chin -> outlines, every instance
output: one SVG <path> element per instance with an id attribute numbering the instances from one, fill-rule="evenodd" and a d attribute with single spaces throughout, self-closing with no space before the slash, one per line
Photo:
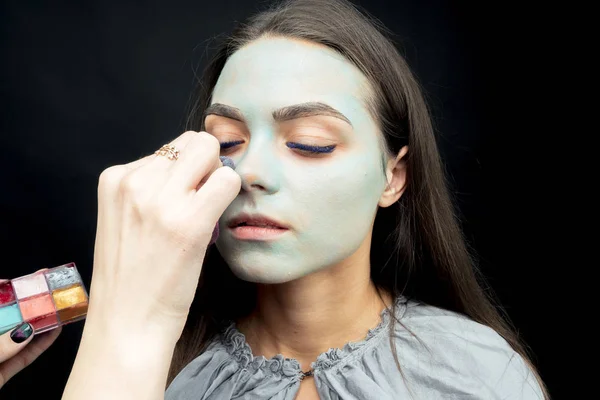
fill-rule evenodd
<path id="1" fill-rule="evenodd" d="M 243 246 L 235 243 L 232 244 L 222 241 L 220 237 L 216 244 L 222 258 L 236 277 L 247 282 L 267 284 L 278 284 L 288 282 L 306 276 L 312 272 L 310 266 L 302 263 L 298 263 L 298 257 L 294 255 L 284 254 L 282 252 L 271 249 L 269 244 L 256 243 L 250 246 L 248 245 Z"/>
<path id="2" fill-rule="evenodd" d="M 292 273 L 291 271 L 281 271 L 274 268 L 266 268 L 263 266 L 242 266 L 229 264 L 231 270 L 236 277 L 240 279 L 248 282 L 264 284 L 280 284 L 295 280 L 307 274 Z"/>

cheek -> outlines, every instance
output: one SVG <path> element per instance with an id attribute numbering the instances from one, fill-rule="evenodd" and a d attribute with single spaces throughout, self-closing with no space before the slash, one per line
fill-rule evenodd
<path id="1" fill-rule="evenodd" d="M 296 180 L 292 191 L 294 195 L 294 202 L 298 209 L 299 222 L 313 233 L 322 232 L 328 235 L 332 229 L 339 231 L 355 229 L 370 226 L 371 220 L 377 208 L 377 204 L 384 186 L 385 179 L 376 160 L 364 157 L 349 157 L 330 166 L 305 171 L 301 178 Z"/>

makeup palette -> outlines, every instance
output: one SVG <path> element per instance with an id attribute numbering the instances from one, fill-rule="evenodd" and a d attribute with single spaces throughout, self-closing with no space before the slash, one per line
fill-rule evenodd
<path id="1" fill-rule="evenodd" d="M 87 312 L 88 304 L 88 295 L 74 262 L 41 271 L 8 281 L 0 281 L 0 334 L 7 332 L 24 321 L 32 325 L 35 333 L 41 333 L 84 318 Z"/>

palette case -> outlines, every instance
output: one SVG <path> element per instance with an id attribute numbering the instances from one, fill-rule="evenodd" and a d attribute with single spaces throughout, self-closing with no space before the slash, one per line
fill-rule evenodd
<path id="1" fill-rule="evenodd" d="M 54 268 L 43 270 L 11 280 L 0 282 L 0 334 L 8 331 L 23 322 L 28 322 L 33 326 L 34 334 L 41 333 L 85 318 L 87 311 L 89 299 L 88 294 L 75 263 L 69 263 Z"/>

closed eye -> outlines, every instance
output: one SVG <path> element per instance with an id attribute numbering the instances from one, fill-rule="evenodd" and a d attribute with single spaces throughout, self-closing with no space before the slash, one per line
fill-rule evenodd
<path id="1" fill-rule="evenodd" d="M 231 142 L 226 142 L 220 143 L 220 148 L 223 149 L 227 149 L 243 143 L 243 141 L 229 141 Z"/>
<path id="2" fill-rule="evenodd" d="M 322 146 L 306 145 L 292 142 L 288 142 L 287 145 L 290 148 L 313 154 L 320 154 L 331 153 L 335 149 L 336 145 Z M 243 141 L 231 141 L 229 142 L 225 142 L 221 143 L 221 150 L 229 149 L 235 146 L 243 143 Z"/>
<path id="3" fill-rule="evenodd" d="M 325 153 L 330 153 L 334 150 L 336 146 L 335 145 L 323 146 L 304 145 L 298 143 L 288 142 L 287 145 L 289 148 L 296 149 L 310 153 L 320 154 Z"/>

